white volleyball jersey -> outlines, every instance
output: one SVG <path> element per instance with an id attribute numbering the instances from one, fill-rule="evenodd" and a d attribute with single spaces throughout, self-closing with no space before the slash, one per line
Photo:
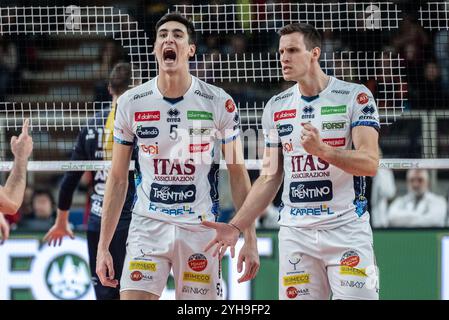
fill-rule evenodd
<path id="1" fill-rule="evenodd" d="M 352 149 L 351 129 L 356 126 L 370 126 L 379 130 L 379 118 L 375 101 L 371 93 L 365 86 L 342 81 L 331 76 L 328 85 L 319 95 L 312 97 L 302 96 L 297 84 L 278 95 L 271 98 L 265 108 L 262 121 L 266 145 L 270 147 L 281 147 L 284 158 L 284 188 L 282 198 L 284 206 L 281 210 L 279 224 L 286 226 L 320 228 L 324 229 L 337 227 L 355 219 L 365 213 L 367 209 L 367 201 L 365 197 L 365 178 L 354 176 L 305 151 L 300 142 L 302 128 L 301 123 L 309 122 L 319 130 L 322 141 L 336 148 L 347 149 Z"/>
<path id="2" fill-rule="evenodd" d="M 164 97 L 157 87 L 157 77 L 124 93 L 118 100 L 114 130 L 115 142 L 131 146 L 135 138 L 138 149 L 138 166 L 137 170 L 140 174 L 136 188 L 137 199 L 134 209 L 135 213 L 148 216 L 158 220 L 179 224 L 198 225 L 203 220 L 213 221 L 218 213 L 218 192 L 217 188 L 220 150 L 220 144 L 232 141 L 239 135 L 239 119 L 237 109 L 233 100 L 224 90 L 204 82 L 193 76 L 191 86 L 183 97 L 172 99 Z"/>

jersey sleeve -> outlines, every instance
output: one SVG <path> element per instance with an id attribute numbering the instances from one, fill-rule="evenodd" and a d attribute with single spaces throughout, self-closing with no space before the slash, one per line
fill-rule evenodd
<path id="1" fill-rule="evenodd" d="M 357 90 L 354 96 L 354 100 L 352 103 L 351 124 L 351 128 L 358 126 L 369 126 L 374 128 L 378 131 L 380 129 L 379 116 L 377 106 L 374 98 L 372 94 L 368 88 L 362 85 Z"/>
<path id="2" fill-rule="evenodd" d="M 262 126 L 265 143 L 265 146 L 274 148 L 282 146 L 280 138 L 278 134 L 278 130 L 275 128 L 274 123 L 271 105 L 271 99 L 265 106 L 262 117 Z"/>
<path id="3" fill-rule="evenodd" d="M 231 96 L 227 93 L 223 92 L 218 109 L 217 134 L 217 138 L 220 139 L 223 144 L 225 144 L 235 140 L 239 136 L 240 132 L 240 120 L 238 111 L 235 103 Z"/>
<path id="4" fill-rule="evenodd" d="M 125 93 L 119 98 L 117 102 L 115 115 L 114 126 L 114 141 L 117 143 L 130 146 L 133 145 L 134 133 L 132 127 L 133 122 L 132 121 L 132 116 L 130 110 L 130 102 L 126 100 L 127 94 Z"/>
<path id="5" fill-rule="evenodd" d="M 60 188 L 58 198 L 58 208 L 61 210 L 69 210 L 71 206 L 74 193 L 84 172 L 82 171 L 69 171 L 64 174 Z M 71 161 L 85 160 L 89 160 L 89 158 L 85 146 L 84 148 L 87 133 L 88 131 L 86 127 L 78 134 L 77 141 L 73 149 L 71 156 Z"/>

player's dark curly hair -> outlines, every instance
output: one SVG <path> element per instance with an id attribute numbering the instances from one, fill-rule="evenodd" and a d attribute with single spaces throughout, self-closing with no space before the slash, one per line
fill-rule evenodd
<path id="1" fill-rule="evenodd" d="M 196 44 L 195 28 L 192 22 L 178 12 L 172 12 L 164 15 L 156 24 L 155 30 L 157 32 L 161 25 L 171 21 L 179 22 L 185 26 L 187 30 L 189 42 L 189 44 Z"/>

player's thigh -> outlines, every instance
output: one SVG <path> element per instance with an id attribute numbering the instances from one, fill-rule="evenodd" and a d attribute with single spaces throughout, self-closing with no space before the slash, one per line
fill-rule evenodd
<path id="1" fill-rule="evenodd" d="M 125 290 L 127 291 L 122 291 L 120 294 L 120 299 L 123 300 L 158 300 L 160 296 L 145 291 L 133 290 Z"/>
<path id="2" fill-rule="evenodd" d="M 208 242 L 215 237 L 215 230 L 205 229 L 201 231 L 193 231 L 180 228 L 177 228 L 177 237 L 173 261 L 173 269 L 176 291 L 176 299 L 203 300 L 218 300 L 223 299 L 221 265 L 218 257 L 212 257 L 212 249 L 204 253 L 204 249 Z"/>
<path id="3" fill-rule="evenodd" d="M 149 293 L 157 296 L 161 295 L 164 288 L 165 288 L 171 267 L 170 257 L 172 253 L 173 241 L 173 230 L 174 226 L 166 223 L 140 216 L 134 214 L 131 223 L 129 230 L 126 249 L 126 256 L 124 261 L 122 274 L 120 284 L 120 290 L 121 294 L 126 291 L 136 291 Z"/>
<path id="4" fill-rule="evenodd" d="M 359 220 L 352 223 L 329 232 L 330 237 L 327 237 L 329 249 L 329 253 L 326 258 L 328 269 L 328 276 L 332 292 L 333 299 L 344 299 L 377 300 L 379 297 L 379 281 L 378 272 L 373 245 L 373 241 L 371 228 L 368 222 L 363 220 Z"/>
<path id="5" fill-rule="evenodd" d="M 324 265 L 317 254 L 318 252 L 312 248 L 317 248 L 316 241 L 316 230 L 300 230 L 297 228 L 281 227 L 279 233 L 279 300 L 328 300 L 330 296 L 330 290 Z"/>

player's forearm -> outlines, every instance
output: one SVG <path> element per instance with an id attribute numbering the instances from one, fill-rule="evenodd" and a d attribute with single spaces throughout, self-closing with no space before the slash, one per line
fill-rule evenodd
<path id="1" fill-rule="evenodd" d="M 28 159 L 20 159 L 16 158 L 11 172 L 9 176 L 3 189 L 4 192 L 9 201 L 12 211 L 17 211 L 22 203 L 25 189 L 26 185 L 26 179 Z"/>
<path id="2" fill-rule="evenodd" d="M 128 186 L 128 181 L 127 176 L 118 178 L 110 174 L 107 179 L 105 195 L 103 203 L 101 223 L 101 229 L 98 250 L 108 250 L 111 241 L 119 220 L 121 211 L 123 207 Z"/>
<path id="3" fill-rule="evenodd" d="M 276 195 L 282 181 L 283 175 L 261 175 L 256 181 L 252 187 L 244 203 L 231 222 L 242 230 L 246 229 L 252 224 L 254 224 L 255 220 L 263 213 L 273 200 Z"/>
<path id="4" fill-rule="evenodd" d="M 248 173 L 244 166 L 243 169 L 236 172 L 230 172 L 230 184 L 232 196 L 236 212 L 241 208 L 251 189 L 251 184 Z M 253 222 L 249 227 L 243 230 L 244 239 L 246 243 L 254 242 L 256 239 L 255 223 Z"/>
<path id="5" fill-rule="evenodd" d="M 372 176 L 376 175 L 379 163 L 379 158 L 377 154 L 373 152 L 369 152 L 364 150 L 345 150 L 332 147 L 327 145 L 323 145 L 322 151 L 318 155 L 318 157 L 348 173 L 352 174 L 356 176 Z"/>
<path id="6" fill-rule="evenodd" d="M 64 210 L 58 209 L 57 211 L 57 215 L 55 223 L 55 225 L 65 225 L 68 223 L 69 219 L 69 210 Z"/>

